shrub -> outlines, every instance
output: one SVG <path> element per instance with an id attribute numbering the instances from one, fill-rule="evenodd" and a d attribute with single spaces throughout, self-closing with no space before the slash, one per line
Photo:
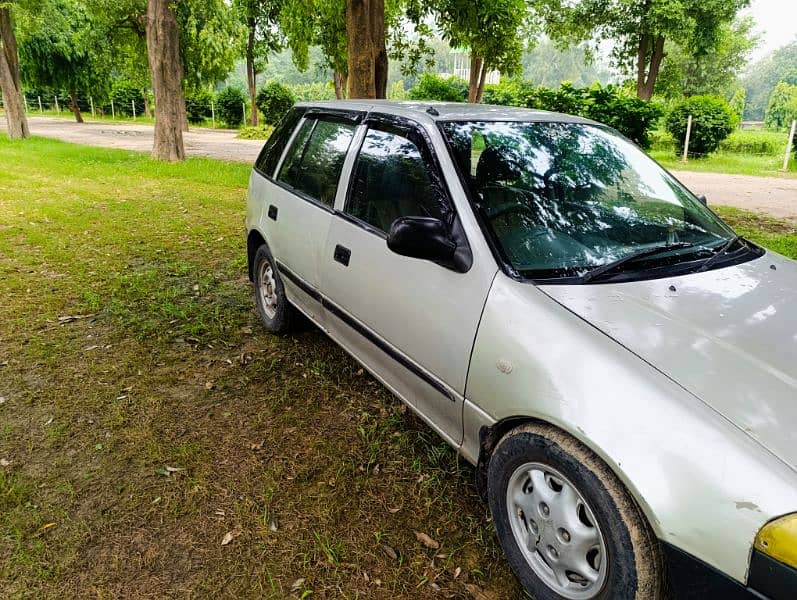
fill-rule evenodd
<path id="1" fill-rule="evenodd" d="M 715 151 L 719 145 L 733 130 L 733 123 L 734 115 L 727 103 L 720 97 L 705 95 L 690 97 L 675 105 L 667 117 L 665 126 L 675 139 L 675 150 L 677 155 L 682 148 L 686 135 L 688 116 L 692 114 L 692 125 L 689 152 L 689 157 L 703 157 Z"/>
<path id="2" fill-rule="evenodd" d="M 782 155 L 786 140 L 782 133 L 777 132 L 737 130 L 720 143 L 719 149 L 724 152 L 743 154 L 766 155 Z"/>
<path id="3" fill-rule="evenodd" d="M 314 82 L 316 83 L 297 84 L 293 85 L 288 88 L 293 94 L 296 101 L 323 101 L 336 99 L 334 89 L 331 82 Z"/>
<path id="4" fill-rule="evenodd" d="M 403 80 L 396 80 L 390 87 L 387 94 L 389 99 L 394 100 L 405 100 L 407 96 L 407 93 L 405 89 L 405 85 Z"/>
<path id="5" fill-rule="evenodd" d="M 217 112 L 220 121 L 232 128 L 237 128 L 241 126 L 244 121 L 244 115 L 243 108 L 246 102 L 246 96 L 244 92 L 240 87 L 230 86 L 221 90 L 216 96 Z"/>
<path id="6" fill-rule="evenodd" d="M 186 96 L 186 108 L 187 118 L 190 123 L 202 123 L 204 120 L 212 117 L 212 111 L 211 104 L 213 101 L 213 94 L 206 90 L 200 90 Z"/>
<path id="7" fill-rule="evenodd" d="M 453 76 L 448 78 L 444 78 L 436 74 L 427 72 L 421 75 L 416 85 L 409 89 L 407 93 L 407 98 L 413 100 L 425 100 L 459 102 L 466 101 L 468 92 L 468 84 L 464 79 Z"/>
<path id="8" fill-rule="evenodd" d="M 265 123 L 273 125 L 279 122 L 281 119 L 295 103 L 296 99 L 292 91 L 287 86 L 273 81 L 268 83 L 259 90 L 256 97 L 257 106 L 263 115 Z"/>
<path id="9" fill-rule="evenodd" d="M 530 82 L 526 82 L 514 79 L 503 79 L 499 84 L 486 84 L 483 93 L 482 102 L 486 104 L 509 106 L 519 106 L 523 105 L 523 93 L 522 89 L 524 85 L 531 86 Z"/>
<path id="10" fill-rule="evenodd" d="M 274 127 L 270 125 L 260 125 L 262 126 L 255 127 L 247 126 L 240 129 L 236 137 L 239 139 L 262 140 L 268 139 L 273 131 Z"/>
<path id="11" fill-rule="evenodd" d="M 133 112 L 133 102 L 135 102 L 135 111 L 136 115 L 141 115 L 144 111 L 144 97 L 142 91 L 134 84 L 128 80 L 121 79 L 113 82 L 110 95 L 114 105 L 114 111 L 116 115 L 121 115 L 132 116 Z M 107 108 L 110 113 L 110 101 Z"/>

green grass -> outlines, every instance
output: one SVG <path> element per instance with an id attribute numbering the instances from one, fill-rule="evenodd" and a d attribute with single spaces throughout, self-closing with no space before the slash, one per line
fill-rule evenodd
<path id="1" fill-rule="evenodd" d="M 247 279 L 243 223 L 249 166 L 196 158 L 174 165 L 151 161 L 145 154 L 80 146 L 37 138 L 15 143 L 0 135 L 0 394 L 0 456 L 11 464 L 0 468 L 0 598 L 217 596 L 287 598 L 412 598 L 467 597 L 466 585 L 478 585 L 494 598 L 516 598 L 519 592 L 495 542 L 487 510 L 472 484 L 472 473 L 445 444 L 320 332 L 309 326 L 289 337 L 268 336 L 258 324 Z M 414 531 L 423 531 L 443 544 L 437 554 L 418 543 Z M 220 545 L 227 532 L 235 534 L 229 545 Z"/>
<path id="2" fill-rule="evenodd" d="M 248 166 L 203 159 L 167 164 L 151 161 L 145 154 L 79 146 L 45 139 L 11 142 L 0 135 L 0 394 L 0 456 L 11 464 L 0 468 L 0 598 L 215 596 L 281 598 L 467 598 L 475 584 L 490 598 L 517 598 L 520 594 L 494 538 L 488 512 L 471 482 L 473 474 L 440 439 L 321 333 L 309 326 L 289 337 L 267 336 L 258 324 L 245 271 L 244 211 Z M 742 234 L 797 259 L 796 225 L 734 209 L 719 210 Z M 436 553 L 418 543 L 414 531 L 423 531 L 443 545 Z"/>
<path id="3" fill-rule="evenodd" d="M 737 130 L 723 142 L 719 150 L 704 158 L 690 158 L 686 163 L 681 160 L 681 153 L 676 153 L 670 136 L 666 132 L 658 131 L 653 134 L 654 144 L 649 154 L 668 169 L 675 170 L 736 174 L 788 178 L 797 178 L 797 162 L 792 156 L 787 173 L 782 171 L 784 155 L 788 139 L 788 134 L 780 131 L 752 130 Z"/>

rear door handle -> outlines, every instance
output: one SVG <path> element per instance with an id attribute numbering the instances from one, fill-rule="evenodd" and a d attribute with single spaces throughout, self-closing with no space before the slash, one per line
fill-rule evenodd
<path id="1" fill-rule="evenodd" d="M 335 247 L 333 256 L 334 260 L 344 265 L 344 266 L 348 266 L 349 264 L 351 253 L 350 249 L 340 245 L 336 245 Z"/>

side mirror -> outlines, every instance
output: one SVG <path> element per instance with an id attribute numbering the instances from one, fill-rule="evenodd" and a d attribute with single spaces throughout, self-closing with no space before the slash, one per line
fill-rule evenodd
<path id="1" fill-rule="evenodd" d="M 457 246 L 449 234 L 446 225 L 440 220 L 435 218 L 421 217 L 400 217 L 392 223 L 387 239 L 387 245 L 389 249 L 397 254 L 409 257 L 428 260 L 446 265 L 452 263 Z"/>
<path id="2" fill-rule="evenodd" d="M 699 202 L 705 206 L 707 206 L 707 199 L 705 195 L 702 195 L 698 197 Z"/>

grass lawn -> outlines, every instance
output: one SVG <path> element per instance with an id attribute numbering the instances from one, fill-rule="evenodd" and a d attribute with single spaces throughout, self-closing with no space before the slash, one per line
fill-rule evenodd
<path id="1" fill-rule="evenodd" d="M 676 155 L 672 145 L 672 137 L 661 131 L 655 133 L 656 142 L 649 153 L 655 159 L 668 169 L 674 170 L 708 172 L 788 178 L 797 178 L 797 161 L 792 157 L 787 173 L 782 171 L 784 155 L 788 140 L 788 133 L 781 131 L 755 130 L 737 130 L 723 142 L 718 150 L 707 157 L 701 158 L 690 158 L 688 162 L 682 162 L 680 153 Z"/>
<path id="2" fill-rule="evenodd" d="M 172 597 L 361 598 L 420 598 L 467 597 L 479 587 L 490 598 L 515 598 L 518 590 L 494 539 L 487 507 L 478 498 L 470 469 L 459 464 L 454 453 L 321 333 L 310 327 L 292 337 L 270 337 L 258 324 L 245 271 L 244 211 L 248 166 L 196 158 L 177 165 L 154 163 L 144 154 L 79 146 L 37 138 L 22 143 L 0 140 L 0 441 L 0 598 Z M 439 550 L 427 548 L 415 538 L 418 530 L 442 544 Z"/>
<path id="3" fill-rule="evenodd" d="M 478 498 L 469 469 L 427 428 L 322 334 L 309 326 L 291 337 L 271 337 L 259 327 L 247 279 L 243 223 L 248 166 L 198 158 L 175 165 L 153 162 L 144 154 L 79 146 L 43 139 L 15 142 L 0 138 L 0 460 L 0 597 L 70 598 L 75 597 L 458 598 L 505 599 L 520 595 L 493 536 L 487 508 Z M 795 225 L 735 210 L 720 210 L 742 233 L 797 258 Z M 424 532 L 442 545 L 437 551 L 420 544 L 414 532 Z"/>

